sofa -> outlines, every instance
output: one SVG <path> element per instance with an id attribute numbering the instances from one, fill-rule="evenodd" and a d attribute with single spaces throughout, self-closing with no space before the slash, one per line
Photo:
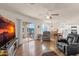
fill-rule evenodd
<path id="1" fill-rule="evenodd" d="M 64 53 L 64 54 L 68 56 L 73 55 L 79 54 L 79 36 L 76 32 L 75 34 L 73 33 L 69 33 L 67 37 L 68 38 L 62 38 L 58 39 L 57 44 L 57 48 Z"/>

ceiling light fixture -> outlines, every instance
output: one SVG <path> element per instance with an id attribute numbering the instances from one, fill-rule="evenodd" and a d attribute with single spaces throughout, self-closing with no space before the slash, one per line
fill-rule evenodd
<path id="1" fill-rule="evenodd" d="M 51 19 L 55 16 L 59 16 L 59 14 L 57 13 L 52 13 L 52 10 L 48 10 L 48 14 L 47 12 L 48 16 L 47 14 L 46 19 Z"/>

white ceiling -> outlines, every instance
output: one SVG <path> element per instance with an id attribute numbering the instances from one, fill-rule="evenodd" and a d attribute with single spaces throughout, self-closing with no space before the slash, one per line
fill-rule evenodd
<path id="1" fill-rule="evenodd" d="M 48 10 L 51 10 L 51 13 L 57 13 L 61 15 L 57 16 L 55 16 L 52 18 L 58 21 L 67 20 L 69 20 L 75 18 L 79 16 L 79 4 L 75 3 L 77 4 L 73 3 L 36 3 L 38 4 L 32 3 L 28 3 L 30 4 L 24 3 L 15 3 L 17 4 L 11 3 L 7 3 L 9 4 L 0 4 L 0 9 L 3 9 L 14 12 L 24 15 L 28 15 L 32 17 L 39 18 L 37 19 L 45 20 L 47 15 L 48 15 Z M 61 20 L 59 20 L 59 19 L 60 19 Z"/>

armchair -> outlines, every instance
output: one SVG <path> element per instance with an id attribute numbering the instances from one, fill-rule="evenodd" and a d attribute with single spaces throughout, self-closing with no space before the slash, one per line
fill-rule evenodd
<path id="1" fill-rule="evenodd" d="M 49 31 L 45 31 L 44 33 L 43 31 L 42 40 L 50 40 L 50 32 Z"/>

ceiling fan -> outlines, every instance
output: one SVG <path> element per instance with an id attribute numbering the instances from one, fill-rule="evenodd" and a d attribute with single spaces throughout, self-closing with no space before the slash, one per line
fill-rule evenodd
<path id="1" fill-rule="evenodd" d="M 55 16 L 59 16 L 59 14 L 58 13 L 54 13 L 54 14 L 47 15 L 46 17 L 47 19 L 51 19 Z"/>
<path id="2" fill-rule="evenodd" d="M 52 13 L 52 10 L 48 10 L 48 15 L 46 17 L 47 19 L 51 19 L 55 16 L 59 16 L 59 13 Z"/>

